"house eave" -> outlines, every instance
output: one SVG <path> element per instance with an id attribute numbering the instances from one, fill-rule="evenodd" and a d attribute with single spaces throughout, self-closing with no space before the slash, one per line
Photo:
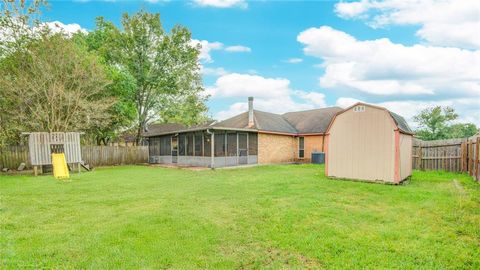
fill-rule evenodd
<path id="1" fill-rule="evenodd" d="M 257 129 L 243 128 L 241 128 L 219 127 L 210 126 L 208 127 L 204 127 L 191 129 L 187 129 L 172 131 L 160 133 L 152 134 L 146 134 L 141 136 L 146 138 L 150 137 L 154 137 L 167 135 L 179 133 L 183 133 L 200 131 L 211 130 L 219 130 L 236 131 L 253 132 L 257 132 L 259 131 Z"/>

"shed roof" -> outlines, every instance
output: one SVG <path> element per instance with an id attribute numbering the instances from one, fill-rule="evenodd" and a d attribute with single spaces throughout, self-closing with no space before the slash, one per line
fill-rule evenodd
<path id="1" fill-rule="evenodd" d="M 345 112 L 358 105 L 364 105 L 379 109 L 388 112 L 390 116 L 391 116 L 397 127 L 401 132 L 409 134 L 414 135 L 414 133 L 409 126 L 406 121 L 403 117 L 397 114 L 386 109 L 386 108 L 375 105 L 370 104 L 361 102 L 358 102 L 353 105 L 345 109 L 338 112 L 337 112 L 335 116 Z M 332 124 L 333 124 L 334 119 L 329 125 L 328 129 L 327 127 L 327 132 Z"/>
<path id="2" fill-rule="evenodd" d="M 400 130 L 406 133 L 413 133 L 413 132 L 407 123 L 405 119 L 401 116 L 395 113 L 388 110 L 387 110 L 391 116 L 394 120 Z"/>

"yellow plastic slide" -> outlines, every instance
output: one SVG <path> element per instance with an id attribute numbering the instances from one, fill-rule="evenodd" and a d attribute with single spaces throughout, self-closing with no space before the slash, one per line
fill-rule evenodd
<path id="1" fill-rule="evenodd" d="M 64 153 L 52 153 L 52 157 L 53 173 L 55 178 L 60 179 L 68 179 L 69 177 L 69 172 Z"/>

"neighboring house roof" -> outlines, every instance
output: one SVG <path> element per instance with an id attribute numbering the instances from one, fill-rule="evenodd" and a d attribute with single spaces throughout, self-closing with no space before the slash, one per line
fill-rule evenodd
<path id="1" fill-rule="evenodd" d="M 330 122 L 337 112 L 343 111 L 340 107 L 329 107 L 325 108 L 303 111 L 286 113 L 282 115 L 284 119 L 288 121 L 298 132 L 303 134 L 312 133 L 324 133 L 327 129 Z"/>

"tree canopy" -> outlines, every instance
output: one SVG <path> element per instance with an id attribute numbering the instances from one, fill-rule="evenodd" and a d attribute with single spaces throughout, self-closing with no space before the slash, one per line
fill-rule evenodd
<path id="1" fill-rule="evenodd" d="M 169 34 L 165 32 L 160 21 L 160 15 L 140 11 L 132 16 L 124 14 L 122 18 L 122 29 L 117 28 L 113 23 L 106 21 L 102 18 L 97 18 L 97 29 L 89 34 L 88 42 L 91 49 L 99 52 L 108 64 L 119 68 L 132 76 L 134 83 L 133 99 L 136 107 L 136 118 L 135 122 L 137 142 L 148 124 L 153 121 L 162 122 L 174 121 L 186 124 L 195 124 L 204 120 L 207 109 L 205 105 L 206 96 L 202 95 L 203 89 L 198 60 L 200 48 L 191 46 L 191 35 L 187 28 L 175 26 Z"/>
<path id="2" fill-rule="evenodd" d="M 0 72 L 0 81 L 1 95 L 8 105 L 8 111 L 1 112 L 20 129 L 31 131 L 46 131 L 50 132 L 59 131 L 86 130 L 93 125 L 105 126 L 107 120 L 110 116 L 106 111 L 113 105 L 113 98 L 104 96 L 104 90 L 110 83 L 97 56 L 81 49 L 71 40 L 59 34 L 49 36 L 44 36 L 38 40 L 31 42 L 24 50 L 14 52 L 1 61 Z"/>
<path id="3" fill-rule="evenodd" d="M 417 137 L 423 140 L 433 140 L 455 138 L 464 138 L 472 136 L 477 132 L 477 127 L 471 123 L 454 123 L 454 121 L 458 119 L 458 115 L 453 108 L 437 106 L 422 110 L 419 114 L 414 117 L 414 121 L 418 124 L 418 128 L 416 132 Z"/>
<path id="4" fill-rule="evenodd" d="M 123 132 L 135 130 L 138 142 L 143 131 L 150 122 L 176 122 L 191 125 L 205 121 L 207 109 L 198 60 L 200 47 L 191 45 L 191 33 L 183 26 L 174 26 L 168 34 L 161 26 L 160 15 L 141 11 L 133 15 L 123 14 L 121 28 L 98 17 L 96 29 L 86 34 L 78 33 L 73 35 L 55 34 L 40 19 L 40 8 L 47 3 L 43 0 L 25 1 L 1 0 L 0 22 L 0 75 L 0 144 L 17 142 L 20 131 L 64 131 L 71 130 L 84 131 L 87 137 L 99 144 L 106 144 Z"/>

